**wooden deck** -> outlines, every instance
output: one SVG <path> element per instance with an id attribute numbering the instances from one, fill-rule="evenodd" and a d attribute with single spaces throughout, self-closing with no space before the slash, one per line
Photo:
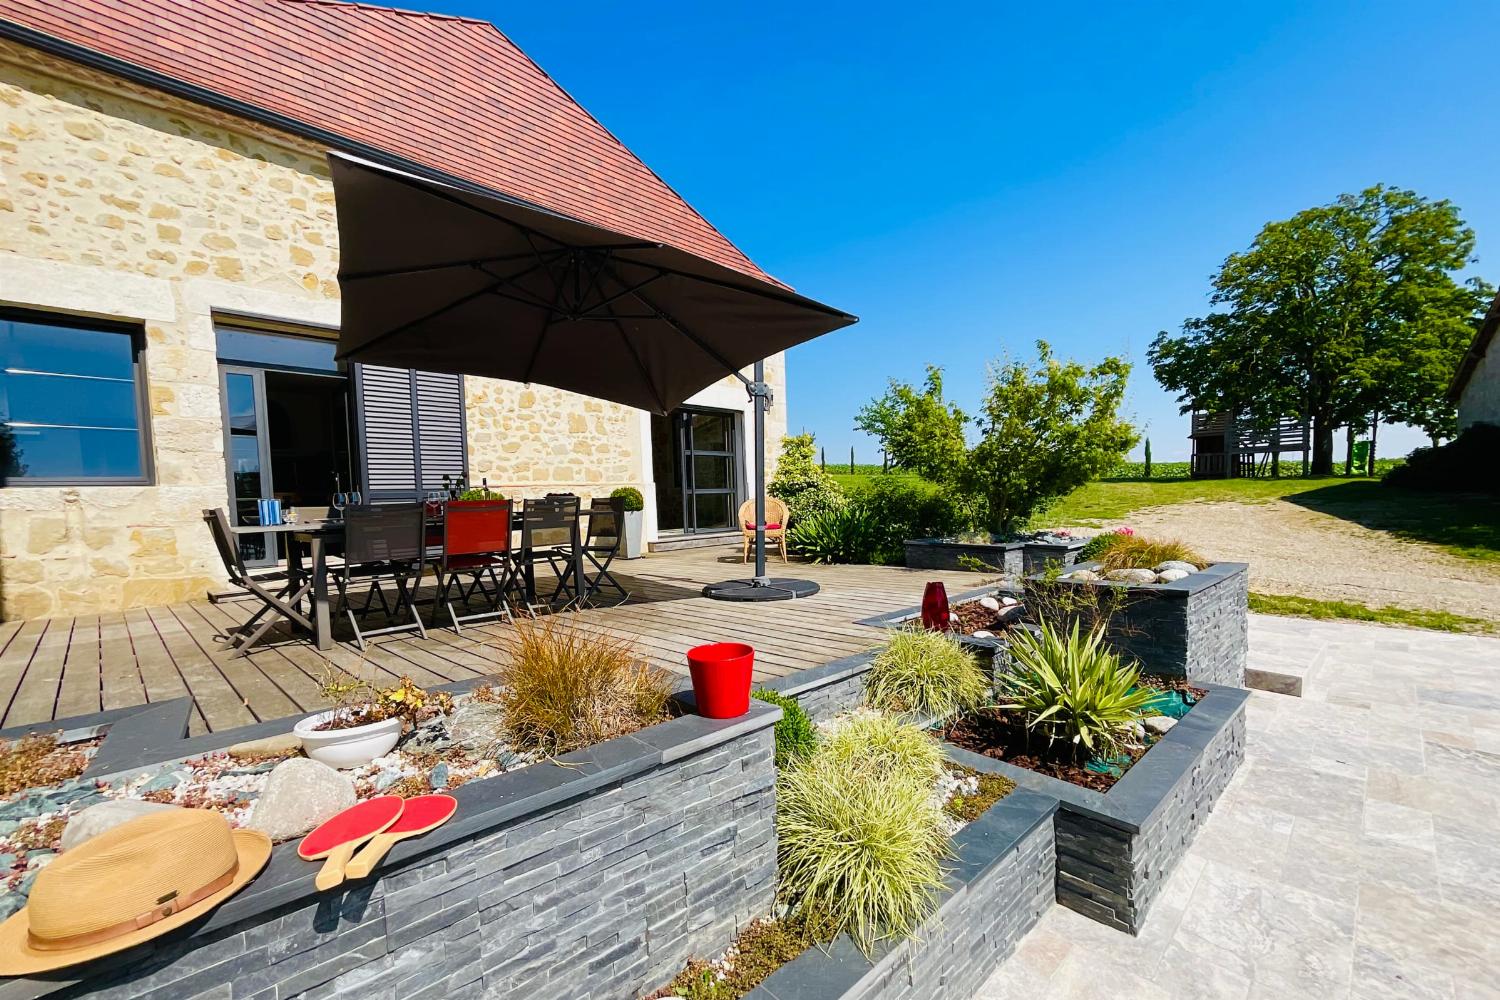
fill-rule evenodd
<path id="1" fill-rule="evenodd" d="M 507 625 L 500 622 L 467 626 L 460 636 L 449 627 L 432 629 L 425 640 L 412 633 L 380 637 L 363 654 L 349 641 L 321 654 L 306 639 L 286 637 L 239 659 L 223 654 L 214 637 L 246 618 L 253 606 L 247 603 L 212 604 L 205 601 L 92 616 L 0 623 L 0 726 L 7 727 L 191 695 L 194 705 L 191 731 L 220 730 L 324 707 L 317 683 L 330 664 L 386 683 L 404 674 L 427 686 L 489 674 L 499 659 Z M 919 603 L 925 580 L 944 579 L 951 593 L 978 585 L 981 575 L 887 567 L 792 565 L 793 575 L 818 581 L 823 591 L 810 599 L 752 605 L 712 601 L 700 596 L 702 584 L 743 575 L 737 547 L 688 550 L 615 563 L 616 574 L 633 595 L 626 604 L 577 612 L 577 619 L 618 635 L 632 637 L 646 656 L 662 667 L 685 673 L 684 651 L 703 642 L 729 640 L 754 644 L 758 677 L 778 676 L 869 648 L 879 642 L 879 633 L 855 620 Z M 772 574 L 785 572 L 773 561 Z"/>

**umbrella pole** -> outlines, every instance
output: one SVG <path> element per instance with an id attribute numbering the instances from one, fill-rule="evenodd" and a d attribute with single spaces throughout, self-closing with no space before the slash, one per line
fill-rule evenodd
<path id="1" fill-rule="evenodd" d="M 735 601 L 760 601 L 787 600 L 811 596 L 819 592 L 819 585 L 812 581 L 786 578 L 770 579 L 766 570 L 765 533 L 766 528 L 765 435 L 765 417 L 771 403 L 771 391 L 764 378 L 764 360 L 755 362 L 753 369 L 753 380 L 748 380 L 739 372 L 735 373 L 746 386 L 753 408 L 755 517 L 755 575 L 749 579 L 738 579 L 705 586 L 703 595 L 715 599 Z"/>
<path id="2" fill-rule="evenodd" d="M 769 582 L 766 571 L 765 542 L 766 513 L 765 452 L 765 413 L 770 401 L 764 377 L 764 361 L 756 361 L 753 370 L 754 381 L 751 392 L 753 406 L 755 481 L 755 574 L 753 581 L 755 586 L 766 586 Z"/>

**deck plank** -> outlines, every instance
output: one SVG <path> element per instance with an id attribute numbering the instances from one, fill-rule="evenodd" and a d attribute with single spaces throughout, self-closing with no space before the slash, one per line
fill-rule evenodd
<path id="1" fill-rule="evenodd" d="M 220 730 L 323 708 L 320 680 L 330 667 L 386 685 L 407 674 L 423 686 L 493 674 L 503 660 L 515 626 L 501 621 L 473 622 L 456 634 L 450 626 L 433 627 L 425 640 L 411 632 L 378 637 L 361 653 L 352 642 L 346 623 L 336 623 L 334 649 L 319 652 L 303 636 L 281 628 L 247 657 L 234 657 L 214 638 L 241 623 L 257 608 L 253 602 L 217 605 L 198 601 L 108 615 L 0 623 L 0 706 L 7 726 L 187 695 L 194 701 L 189 731 Z M 565 613 L 568 621 L 631 641 L 654 665 L 683 674 L 687 648 L 708 641 L 745 641 L 756 648 L 756 677 L 762 680 L 877 646 L 880 630 L 854 624 L 857 620 L 917 604 L 927 580 L 942 580 L 952 593 L 975 587 L 987 577 L 973 573 L 771 562 L 771 573 L 813 579 L 822 591 L 810 599 L 754 605 L 711 601 L 702 596 L 703 584 L 749 575 L 734 546 L 652 554 L 640 560 L 617 561 L 611 569 L 633 595 L 628 602 Z"/>

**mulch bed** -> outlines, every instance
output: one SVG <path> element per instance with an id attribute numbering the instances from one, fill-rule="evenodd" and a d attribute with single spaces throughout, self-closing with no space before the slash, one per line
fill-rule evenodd
<path id="1" fill-rule="evenodd" d="M 963 635 L 972 635 L 975 631 L 988 630 L 999 635 L 1007 630 L 1014 624 L 1020 621 L 1020 616 L 1015 612 L 1018 605 L 1004 606 L 998 611 L 993 611 L 982 606 L 976 599 L 956 605 L 949 610 L 959 618 L 955 629 Z"/>
<path id="2" fill-rule="evenodd" d="M 1018 713 L 988 706 L 959 718 L 944 732 L 944 739 L 967 750 L 1083 787 L 1106 793 L 1119 779 L 1113 775 L 1093 772 L 1069 759 L 1067 747 L 1059 743 L 1054 751 L 1047 747 L 1041 736 L 1028 740 L 1028 733 Z M 1132 763 L 1145 753 L 1146 748 L 1127 750 Z"/>

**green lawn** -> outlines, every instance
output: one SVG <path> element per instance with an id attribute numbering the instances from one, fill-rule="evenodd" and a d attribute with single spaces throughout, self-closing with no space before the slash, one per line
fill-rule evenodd
<path id="1" fill-rule="evenodd" d="M 1170 505 L 1198 501 L 1262 502 L 1277 499 L 1292 493 L 1304 492 L 1333 483 L 1347 485 L 1349 481 L 1334 479 L 1271 478 L 1226 480 L 1181 478 L 1177 479 L 1099 480 L 1086 485 L 1060 500 L 1037 519 L 1039 523 L 1096 526 L 1103 520 L 1117 520 L 1145 507 Z"/>
<path id="2" fill-rule="evenodd" d="M 1252 592 L 1249 596 L 1250 611 L 1269 614 L 1328 620 L 1351 620 L 1460 633 L 1490 634 L 1496 631 L 1495 622 L 1439 611 L 1400 608 L 1391 606 L 1376 608 L 1352 601 L 1332 601 L 1285 595 L 1269 595 Z"/>

